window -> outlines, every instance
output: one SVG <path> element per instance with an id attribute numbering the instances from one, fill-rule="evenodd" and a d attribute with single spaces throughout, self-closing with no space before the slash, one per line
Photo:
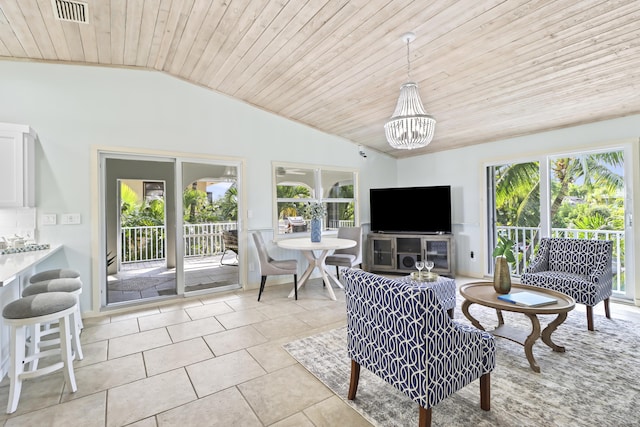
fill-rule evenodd
<path id="1" fill-rule="evenodd" d="M 323 229 L 332 230 L 345 226 L 353 226 L 357 224 L 357 186 L 357 174 L 356 170 L 302 165 L 296 165 L 281 163 L 274 163 L 273 167 L 275 203 L 275 227 L 278 235 L 309 232 L 310 219 L 307 210 L 308 202 L 319 201 L 325 206 L 327 213 L 323 221 Z"/>
<path id="2" fill-rule="evenodd" d="M 613 242 L 613 266 L 614 278 L 612 290 L 617 297 L 631 299 L 633 294 L 625 279 L 630 248 L 625 242 L 634 234 L 625 227 L 626 218 L 631 214 L 626 198 L 630 181 L 625 173 L 625 163 L 629 157 L 623 148 L 613 146 L 604 149 L 541 156 L 536 160 L 487 166 L 488 202 L 487 251 L 491 253 L 499 236 L 504 236 L 513 241 L 517 261 L 510 266 L 512 274 L 518 276 L 522 273 L 533 258 L 541 237 L 554 237 L 609 240 Z M 488 259 L 488 272 L 492 273 L 492 260 Z"/>
<path id="3" fill-rule="evenodd" d="M 145 181 L 143 185 L 144 191 L 144 197 L 145 201 L 149 202 L 153 200 L 164 199 L 164 182 L 157 182 Z"/>

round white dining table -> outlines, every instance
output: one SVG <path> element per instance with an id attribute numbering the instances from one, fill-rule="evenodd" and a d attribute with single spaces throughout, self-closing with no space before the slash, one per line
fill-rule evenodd
<path id="1" fill-rule="evenodd" d="M 284 239 L 277 241 L 279 248 L 301 251 L 308 261 L 308 266 L 298 282 L 298 289 L 303 286 L 316 268 L 319 270 L 325 283 L 327 284 L 326 288 L 330 298 L 336 301 L 336 297 L 331 284 L 331 280 L 341 288 L 343 287 L 338 279 L 326 266 L 325 261 L 330 252 L 339 249 L 344 249 L 352 247 L 356 245 L 356 241 L 348 239 L 329 237 L 322 237 L 321 242 L 311 242 L 310 237 L 304 237 L 300 238 Z M 291 298 L 294 294 L 293 289 L 289 296 Z"/>

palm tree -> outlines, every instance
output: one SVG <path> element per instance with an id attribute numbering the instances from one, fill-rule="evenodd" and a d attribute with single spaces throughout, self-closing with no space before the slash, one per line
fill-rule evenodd
<path id="1" fill-rule="evenodd" d="M 183 191 L 183 206 L 185 210 L 184 216 L 185 222 L 195 224 L 200 222 L 198 217 L 208 203 L 207 194 L 203 191 L 197 189 L 197 182 L 192 183 L 192 187 Z"/>
<path id="2" fill-rule="evenodd" d="M 539 204 L 540 197 L 539 162 L 529 162 L 525 163 L 511 164 L 496 167 L 495 202 L 497 214 L 496 222 L 502 225 L 521 226 L 532 226 L 540 223 Z"/>
<path id="3" fill-rule="evenodd" d="M 623 151 L 612 152 L 584 155 L 578 157 L 557 159 L 550 164 L 557 184 L 552 188 L 550 212 L 550 218 L 554 221 L 562 203 L 569 192 L 571 184 L 575 184 L 577 180 L 582 180 L 587 189 L 587 194 L 592 193 L 597 188 L 605 189 L 609 194 L 624 188 L 624 178 L 611 169 L 623 166 Z"/>
<path id="4" fill-rule="evenodd" d="M 238 192 L 236 184 L 231 185 L 224 194 L 219 203 L 220 214 L 223 219 L 237 221 L 238 205 L 237 200 Z"/>
<path id="5" fill-rule="evenodd" d="M 277 185 L 277 198 L 282 199 L 307 199 L 311 197 L 311 192 L 308 187 L 299 185 L 294 186 L 286 185 Z M 299 210 L 303 209 L 305 205 L 305 202 L 296 203 L 292 202 L 285 203 L 279 202 L 278 205 L 280 220 L 286 216 L 297 216 Z"/>
<path id="6" fill-rule="evenodd" d="M 550 169 L 554 177 L 554 183 L 551 194 L 550 215 L 553 221 L 566 197 L 570 194 L 571 185 L 582 180 L 588 191 L 587 194 L 592 193 L 596 188 L 603 189 L 609 193 L 623 189 L 624 179 L 612 169 L 623 165 L 623 151 L 603 153 L 591 154 L 574 157 L 559 158 L 551 161 Z M 540 226 L 539 210 L 540 186 L 538 162 L 527 162 L 496 167 L 496 209 L 499 213 L 499 221 L 501 225 Z"/>
<path id="7" fill-rule="evenodd" d="M 623 151 L 588 154 L 573 157 L 564 157 L 551 160 L 550 171 L 553 175 L 549 213 L 553 227 L 561 226 L 558 214 L 564 201 L 579 182 L 586 195 L 604 192 L 608 194 L 615 193 L 623 188 L 624 178 L 613 171 L 623 165 Z M 495 194 L 496 224 L 526 227 L 536 227 L 538 232 L 526 239 L 530 250 L 523 257 L 529 257 L 533 249 L 530 244 L 536 241 L 540 228 L 540 183 L 538 162 L 529 162 L 499 166 L 495 168 Z M 586 219 L 578 224 L 602 225 L 602 218 Z"/>

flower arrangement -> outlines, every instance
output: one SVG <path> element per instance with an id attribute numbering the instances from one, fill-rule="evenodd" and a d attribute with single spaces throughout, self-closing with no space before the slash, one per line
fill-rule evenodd
<path id="1" fill-rule="evenodd" d="M 309 202 L 307 206 L 307 213 L 311 219 L 323 219 L 327 212 L 326 209 L 322 203 L 318 202 Z"/>

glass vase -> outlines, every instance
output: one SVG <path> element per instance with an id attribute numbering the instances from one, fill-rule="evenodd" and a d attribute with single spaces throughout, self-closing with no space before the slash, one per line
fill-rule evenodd
<path id="1" fill-rule="evenodd" d="M 320 242 L 321 240 L 321 231 L 322 233 L 321 226 L 321 220 L 319 219 L 312 219 L 311 222 L 311 241 L 314 242 Z"/>

